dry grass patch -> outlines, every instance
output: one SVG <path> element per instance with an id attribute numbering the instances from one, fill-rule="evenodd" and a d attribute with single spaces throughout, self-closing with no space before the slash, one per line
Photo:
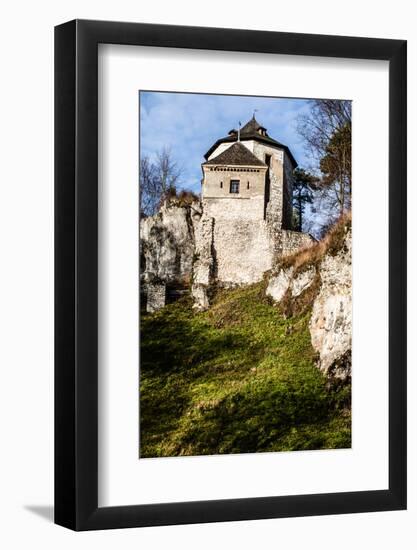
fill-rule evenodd
<path id="1" fill-rule="evenodd" d="M 276 271 L 282 268 L 285 269 L 292 267 L 294 268 L 293 276 L 295 276 L 310 267 L 318 266 L 326 253 L 336 255 L 344 246 L 346 233 L 351 227 L 351 211 L 342 215 L 336 223 L 320 241 L 291 254 L 280 259 Z"/>

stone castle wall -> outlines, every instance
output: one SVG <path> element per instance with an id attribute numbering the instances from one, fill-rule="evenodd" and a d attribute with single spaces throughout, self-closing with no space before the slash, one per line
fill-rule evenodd
<path id="1" fill-rule="evenodd" d="M 252 221 L 245 220 L 237 221 L 233 220 L 225 221 L 214 220 L 213 242 L 215 254 L 218 282 L 225 286 L 249 284 L 262 280 L 263 273 L 271 268 L 274 253 L 272 242 L 269 237 L 267 224 L 264 220 Z"/>
<path id="2" fill-rule="evenodd" d="M 166 302 L 166 283 L 164 282 L 154 281 L 156 282 L 148 282 L 146 285 L 146 308 L 147 312 L 152 313 L 160 309 L 165 306 Z"/>
<path id="3" fill-rule="evenodd" d="M 269 155 L 271 158 L 269 173 L 270 184 L 269 201 L 266 207 L 266 219 L 269 224 L 276 224 L 277 227 L 281 227 L 282 222 L 283 202 L 283 170 L 284 154 L 282 150 L 278 150 L 274 147 L 270 147 L 262 143 L 254 142 L 253 149 L 253 153 L 261 160 L 265 163 L 265 156 Z"/>
<path id="4" fill-rule="evenodd" d="M 239 167 L 234 168 L 224 167 L 218 167 L 204 166 L 204 175 L 202 192 L 203 198 L 230 198 L 230 181 L 236 179 L 240 181 L 239 197 L 234 198 L 251 198 L 259 196 L 264 196 L 264 185 L 266 168 L 260 167 L 247 168 Z"/>
<path id="5" fill-rule="evenodd" d="M 215 219 L 204 214 L 195 233 L 201 235 L 196 240 L 196 249 L 192 289 L 195 305 L 198 309 L 206 309 L 209 305 L 210 286 L 215 285 L 226 287 L 251 284 L 260 281 L 266 272 L 270 270 L 278 257 L 289 255 L 300 249 L 311 245 L 315 241 L 310 235 L 288 230 L 278 230 L 275 234 L 269 224 L 263 220 L 256 221 Z"/>
<path id="6" fill-rule="evenodd" d="M 306 233 L 299 232 L 290 230 L 282 230 L 278 238 L 279 245 L 278 254 L 284 256 L 292 254 L 297 251 L 301 249 L 309 246 L 313 244 L 315 240 L 312 236 Z"/>
<path id="7" fill-rule="evenodd" d="M 291 229 L 292 227 L 293 207 L 292 203 L 293 191 L 293 167 L 288 155 L 284 155 L 283 180 L 283 194 L 282 227 L 284 229 Z"/>
<path id="8" fill-rule="evenodd" d="M 146 308 L 148 312 L 153 312 L 165 305 L 168 286 L 178 284 L 191 285 L 193 297 L 198 308 L 205 309 L 209 306 L 210 291 L 218 285 L 227 287 L 254 283 L 262 279 L 264 273 L 270 270 L 278 256 L 289 254 L 312 243 L 313 239 L 308 235 L 293 231 L 276 229 L 265 220 L 249 216 L 250 212 L 260 211 L 262 202 L 257 199 L 235 200 L 231 199 L 231 205 L 226 206 L 227 200 L 221 201 L 226 207 L 220 211 L 216 208 L 217 218 L 211 215 L 210 206 L 203 203 L 202 207 L 196 203 L 191 206 L 164 205 L 156 216 L 142 220 L 140 233 L 141 251 L 141 290 L 146 299 Z M 247 218 L 240 216 L 242 204 L 247 204 Z"/>
<path id="9" fill-rule="evenodd" d="M 264 198 L 262 194 L 252 198 L 238 197 L 230 197 L 230 193 L 227 197 L 221 198 L 203 199 L 202 203 L 205 214 L 219 221 L 226 222 L 231 219 L 236 222 L 240 220 L 253 221 L 263 221 L 264 215 Z"/>
<path id="10" fill-rule="evenodd" d="M 241 143 L 246 147 L 260 160 L 265 163 L 265 155 L 271 156 L 271 164 L 269 172 L 270 182 L 270 199 L 266 209 L 266 219 L 272 224 L 277 224 L 287 229 L 291 229 L 292 213 L 292 164 L 287 154 L 282 150 L 254 140 L 245 140 Z M 241 183 L 241 196 L 247 196 L 262 195 L 263 200 L 265 196 L 265 169 L 254 168 L 254 173 L 241 172 L 237 169 L 232 173 L 225 169 L 217 171 L 213 167 L 204 167 L 204 175 L 202 192 L 204 197 L 211 197 L 228 196 L 230 179 L 239 179 Z M 209 160 L 214 158 L 232 146 L 234 142 L 220 144 L 210 155 Z M 250 191 L 244 185 L 250 180 Z M 219 187 L 222 180 L 223 188 Z M 265 217 L 264 210 L 261 217 Z"/>
<path id="11" fill-rule="evenodd" d="M 211 292 L 217 285 L 226 287 L 250 284 L 261 280 L 265 272 L 271 269 L 277 257 L 289 254 L 312 243 L 313 239 L 308 235 L 291 230 L 292 204 L 292 164 L 284 151 L 255 141 L 243 143 L 264 163 L 266 155 L 270 155 L 269 186 L 269 201 L 266 201 L 265 188 L 267 166 L 251 167 L 203 165 L 204 174 L 201 203 L 183 206 L 173 203 L 165 203 L 158 214 L 141 222 L 141 283 L 147 294 L 147 311 L 154 311 L 164 303 L 167 285 L 179 283 L 190 283 L 196 307 L 204 309 L 209 306 Z M 240 179 L 239 194 L 230 194 L 230 179 Z M 222 144 L 212 155 L 216 155 L 232 144 Z"/>

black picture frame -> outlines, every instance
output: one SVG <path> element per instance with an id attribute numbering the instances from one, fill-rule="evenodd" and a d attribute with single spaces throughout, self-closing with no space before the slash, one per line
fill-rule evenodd
<path id="1" fill-rule="evenodd" d="M 85 530 L 332 514 L 406 509 L 406 41 L 212 28 L 206 28 L 79 20 L 75 20 L 55 27 L 55 374 L 55 523 L 76 530 Z M 389 489 L 328 494 L 314 494 L 110 507 L 98 507 L 98 352 L 97 347 L 98 323 L 98 45 L 103 43 L 264 53 L 379 60 L 389 61 L 389 476 Z"/>

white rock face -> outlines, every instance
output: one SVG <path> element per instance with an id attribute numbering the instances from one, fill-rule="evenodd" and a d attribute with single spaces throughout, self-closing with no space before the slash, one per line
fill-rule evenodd
<path id="1" fill-rule="evenodd" d="M 165 306 L 168 284 L 186 284 L 190 281 L 193 267 L 195 240 L 194 229 L 201 216 L 200 204 L 196 201 L 190 205 L 180 205 L 175 203 L 164 203 L 156 215 L 140 220 L 141 273 L 141 285 L 146 297 L 146 308 L 148 312 L 153 312 Z"/>
<path id="2" fill-rule="evenodd" d="M 318 294 L 314 300 L 312 310 L 312 314 L 309 325 L 312 346 L 319 355 L 318 366 L 322 371 L 331 377 L 343 380 L 348 379 L 351 374 L 352 309 L 351 234 L 350 229 L 346 234 L 344 244 L 336 255 L 331 255 L 328 251 L 324 256 L 319 265 L 320 286 Z M 294 275 L 294 268 L 281 269 L 276 275 L 271 275 L 266 293 L 279 303 L 288 291 L 294 299 L 301 295 L 315 280 L 317 273 L 315 267 L 312 266 Z"/>
<path id="3" fill-rule="evenodd" d="M 194 250 L 194 224 L 201 214 L 198 203 L 187 207 L 164 203 L 157 215 L 140 220 L 140 233 L 141 251 L 145 266 L 141 268 L 144 282 L 150 281 L 156 278 L 168 282 L 174 280 L 179 280 L 190 276 L 192 269 Z"/>
<path id="4" fill-rule="evenodd" d="M 166 287 L 164 283 L 154 283 L 156 284 L 149 283 L 147 290 L 147 298 L 146 309 L 148 313 L 152 313 L 165 306 L 166 296 Z"/>
<path id="5" fill-rule="evenodd" d="M 344 249 L 334 256 L 327 254 L 322 261 L 320 268 L 320 274 L 322 282 L 319 293 L 314 302 L 310 324 L 311 339 L 313 347 L 319 354 L 319 367 L 323 372 L 336 378 L 343 379 L 350 377 L 351 373 L 352 318 L 352 306 L 351 257 L 351 231 L 346 236 Z"/>
<path id="6" fill-rule="evenodd" d="M 295 276 L 292 282 L 292 296 L 296 297 L 302 294 L 302 292 L 308 288 L 312 283 L 316 275 L 316 269 L 313 267 L 311 267 L 300 273 Z"/>
<path id="7" fill-rule="evenodd" d="M 276 275 L 271 276 L 268 286 L 266 290 L 266 294 L 272 297 L 275 302 L 280 302 L 289 289 L 292 297 L 296 297 L 302 294 L 312 283 L 316 275 L 316 270 L 313 266 L 303 271 L 294 275 L 294 271 L 293 267 L 285 269 L 281 269 Z"/>
<path id="8" fill-rule="evenodd" d="M 277 275 L 271 277 L 268 286 L 266 290 L 266 294 L 271 297 L 272 297 L 275 302 L 280 302 L 290 287 L 292 283 L 292 277 L 293 269 L 292 267 L 288 269 L 281 269 Z"/>
<path id="9" fill-rule="evenodd" d="M 204 213 L 195 227 L 195 259 L 193 267 L 193 281 L 191 289 L 191 293 L 194 300 L 194 308 L 198 310 L 204 310 L 209 307 L 208 290 L 214 274 L 214 269 L 212 249 L 213 245 L 213 229 L 214 219 Z"/>
<path id="10" fill-rule="evenodd" d="M 191 291 L 192 296 L 194 300 L 193 308 L 199 311 L 203 311 L 209 308 L 209 301 L 207 291 L 207 287 L 203 285 L 197 284 L 193 284 Z"/>

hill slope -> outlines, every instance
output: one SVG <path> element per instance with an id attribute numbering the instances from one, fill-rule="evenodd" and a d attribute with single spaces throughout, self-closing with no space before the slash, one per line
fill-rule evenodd
<path id="1" fill-rule="evenodd" d="M 220 291 L 210 309 L 201 313 L 193 312 L 191 302 L 186 298 L 155 313 L 141 316 L 141 348 L 140 405 L 141 457 L 196 455 L 350 447 L 350 385 L 329 387 L 327 378 L 315 365 L 316 356 L 311 344 L 309 328 L 311 307 L 289 318 L 265 294 L 266 282 L 246 287 Z"/>

